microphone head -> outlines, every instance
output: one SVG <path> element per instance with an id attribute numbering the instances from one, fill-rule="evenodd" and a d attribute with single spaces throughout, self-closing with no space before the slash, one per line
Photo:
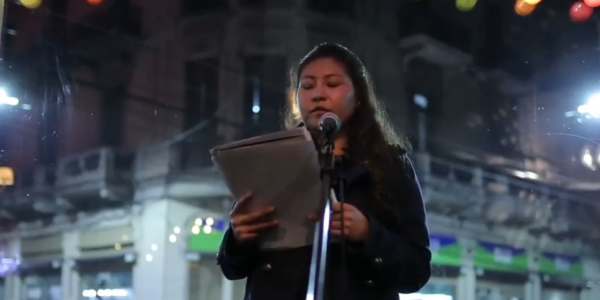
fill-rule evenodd
<path id="1" fill-rule="evenodd" d="M 326 135 L 330 135 L 338 131 L 341 127 L 341 121 L 339 117 L 335 114 L 331 112 L 326 112 L 328 113 L 323 114 L 320 119 L 319 122 L 319 127 L 320 131 Z"/>

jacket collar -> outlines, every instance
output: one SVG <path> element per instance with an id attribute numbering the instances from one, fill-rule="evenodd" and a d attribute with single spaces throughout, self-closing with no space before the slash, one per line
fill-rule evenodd
<path id="1" fill-rule="evenodd" d="M 352 184 L 354 181 L 368 174 L 367 168 L 363 165 L 358 163 L 353 160 L 347 155 L 344 155 L 341 157 L 345 165 L 348 165 L 344 169 L 343 176 L 345 180 L 348 185 Z M 301 122 L 295 127 L 298 128 L 305 127 L 305 122 Z"/>

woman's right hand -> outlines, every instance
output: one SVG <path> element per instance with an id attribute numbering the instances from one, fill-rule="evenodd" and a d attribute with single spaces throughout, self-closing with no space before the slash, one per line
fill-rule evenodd
<path id="1" fill-rule="evenodd" d="M 249 213 L 245 210 L 246 205 L 251 199 L 253 195 L 249 194 L 238 201 L 238 202 L 230 213 L 231 223 L 232 230 L 236 239 L 242 242 L 252 241 L 257 237 L 260 232 L 273 227 L 278 224 L 277 220 L 272 220 L 266 221 L 265 217 L 273 213 L 275 208 L 271 207 Z"/>

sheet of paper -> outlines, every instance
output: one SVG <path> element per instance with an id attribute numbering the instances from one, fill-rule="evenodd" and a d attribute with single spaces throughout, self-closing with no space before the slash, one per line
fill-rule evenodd
<path id="1" fill-rule="evenodd" d="M 249 211 L 255 210 L 270 206 L 275 207 L 274 217 L 279 221 L 278 227 L 261 237 L 260 242 L 263 249 L 295 248 L 311 244 L 313 240 L 315 224 L 307 219 L 308 215 L 318 213 L 320 206 L 320 166 L 318 160 L 318 155 L 313 142 L 309 137 L 295 135 L 299 138 L 278 139 L 270 142 L 254 143 L 242 147 L 224 148 L 214 148 L 219 150 L 213 152 L 213 162 L 220 171 L 225 182 L 235 199 L 239 199 L 249 192 L 253 193 L 253 199 L 245 205 Z"/>
<path id="2" fill-rule="evenodd" d="M 237 141 L 218 146 L 212 149 L 211 150 L 211 154 L 214 155 L 221 151 L 232 150 L 232 149 L 258 145 L 263 144 L 272 143 L 283 140 L 292 139 L 312 140 L 310 134 L 305 127 L 293 128 L 295 129 L 281 131 L 259 136 Z"/>

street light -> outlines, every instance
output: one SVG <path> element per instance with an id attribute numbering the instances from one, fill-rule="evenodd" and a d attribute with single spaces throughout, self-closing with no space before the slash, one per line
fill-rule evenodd
<path id="1" fill-rule="evenodd" d="M 0 194 L 7 186 L 11 186 L 14 185 L 14 172 L 12 168 L 6 167 L 0 167 Z"/>
<path id="2" fill-rule="evenodd" d="M 578 107 L 577 112 L 583 115 L 593 118 L 600 119 L 600 94 L 592 94 L 588 99 L 587 103 Z"/>
<path id="3" fill-rule="evenodd" d="M 5 90 L 0 88 L 0 106 L 5 105 L 11 106 L 15 106 L 19 104 L 19 100 L 17 98 L 8 96 Z"/>

